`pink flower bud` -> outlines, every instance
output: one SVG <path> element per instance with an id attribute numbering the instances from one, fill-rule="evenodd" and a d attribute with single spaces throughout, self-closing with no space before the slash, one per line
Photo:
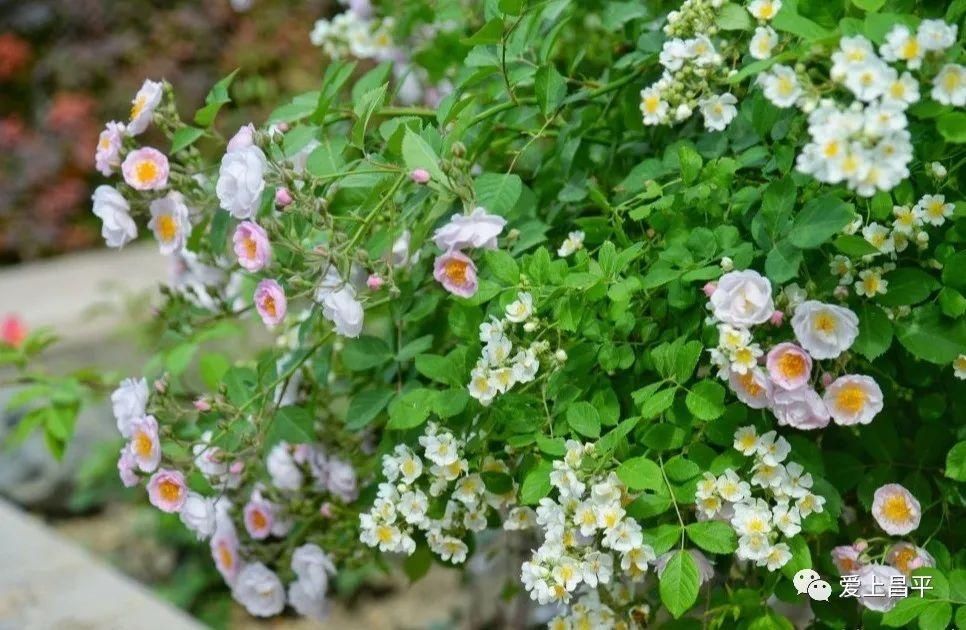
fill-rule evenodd
<path id="1" fill-rule="evenodd" d="M 371 274 L 367 279 L 366 283 L 369 289 L 376 291 L 380 289 L 383 285 L 384 281 L 379 275 L 375 274 Z"/>
<path id="2" fill-rule="evenodd" d="M 167 386 L 166 379 L 163 377 L 156 380 L 153 384 L 155 389 L 157 393 L 162 394 L 166 393 Z"/>
<path id="3" fill-rule="evenodd" d="M 240 475 L 244 470 L 246 464 L 242 461 L 234 461 L 229 467 L 229 472 L 234 475 Z"/>
<path id="4" fill-rule="evenodd" d="M 824 372 L 821 376 L 821 380 L 823 387 L 827 387 L 834 381 L 834 377 L 830 373 Z"/>
<path id="5" fill-rule="evenodd" d="M 716 289 L 717 288 L 717 284 L 713 282 L 709 282 L 704 285 L 702 289 L 705 295 L 710 298 Z"/>
<path id="6" fill-rule="evenodd" d="M 211 409 L 211 405 L 203 398 L 198 398 L 192 403 L 195 409 L 200 412 L 206 412 Z"/>
<path id="7" fill-rule="evenodd" d="M 275 197 L 275 203 L 278 207 L 282 208 L 286 207 L 292 203 L 293 199 L 291 194 L 287 188 L 281 187 L 276 190 Z"/>
<path id="8" fill-rule="evenodd" d="M 331 518 L 333 515 L 332 510 L 332 506 L 329 502 L 325 502 L 320 506 L 319 513 L 325 518 Z"/>
<path id="9" fill-rule="evenodd" d="M 854 549 L 860 553 L 864 551 L 868 548 L 868 542 L 862 539 L 854 541 L 853 545 Z"/>
<path id="10" fill-rule="evenodd" d="M 27 328 L 22 319 L 16 315 L 7 315 L 0 323 L 0 343 L 13 347 L 18 347 L 27 338 Z"/>
<path id="11" fill-rule="evenodd" d="M 840 300 L 844 300 L 848 298 L 849 293 L 848 286 L 840 285 L 835 287 L 833 291 L 833 296 Z"/>
<path id="12" fill-rule="evenodd" d="M 775 310 L 772 314 L 769 319 L 770 323 L 775 326 L 779 326 L 783 323 L 784 317 L 784 313 L 779 310 Z"/>
<path id="13" fill-rule="evenodd" d="M 424 184 L 428 183 L 431 177 L 429 172 L 424 169 L 418 168 L 411 171 L 410 176 L 412 181 L 418 184 Z"/>

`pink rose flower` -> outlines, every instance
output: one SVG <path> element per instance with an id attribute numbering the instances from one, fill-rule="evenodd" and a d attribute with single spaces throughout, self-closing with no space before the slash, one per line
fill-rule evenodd
<path id="1" fill-rule="evenodd" d="M 901 542 L 892 546 L 887 552 L 885 558 L 886 562 L 903 573 L 908 575 L 917 569 L 925 567 L 935 567 L 935 559 L 926 550 L 922 548 L 907 542 Z"/>
<path id="2" fill-rule="evenodd" d="M 771 408 L 780 425 L 788 425 L 803 430 L 809 430 L 823 428 L 829 424 L 830 415 L 821 397 L 812 388 L 804 387 L 793 390 L 787 390 L 780 388 L 776 388 L 773 394 Z"/>
<path id="3" fill-rule="evenodd" d="M 188 491 L 183 474 L 179 471 L 162 468 L 152 475 L 147 485 L 148 494 L 150 503 L 164 512 L 173 513 L 180 511 L 186 499 Z"/>
<path id="4" fill-rule="evenodd" d="M 210 542 L 211 553 L 216 567 L 228 585 L 232 585 L 241 568 L 241 563 L 238 553 L 238 540 L 233 527 L 219 527 Z"/>
<path id="5" fill-rule="evenodd" d="M 241 266 L 251 272 L 256 272 L 267 266 L 271 257 L 271 246 L 266 232 L 262 227 L 251 221 L 246 220 L 239 224 L 233 236 L 234 251 Z"/>
<path id="6" fill-rule="evenodd" d="M 766 364 L 769 375 L 774 383 L 783 389 L 792 390 L 807 386 L 812 368 L 812 359 L 800 346 L 789 342 L 784 342 L 776 345 L 767 353 Z"/>
<path id="7" fill-rule="evenodd" d="M 763 409 L 769 406 L 774 388 L 770 379 L 757 367 L 742 374 L 730 369 L 728 377 L 730 387 L 736 394 L 740 401 L 754 409 Z"/>
<path id="8" fill-rule="evenodd" d="M 831 552 L 832 560 L 841 575 L 855 575 L 863 565 L 859 557 L 862 550 L 856 544 L 839 546 L 835 547 Z"/>
<path id="9" fill-rule="evenodd" d="M 266 538 L 270 535 L 275 518 L 274 506 L 268 502 L 260 499 L 253 499 L 246 504 L 243 511 L 245 527 L 252 539 L 261 540 Z"/>
<path id="10" fill-rule="evenodd" d="M 478 286 L 476 266 L 471 259 L 459 251 L 447 251 L 435 259 L 434 266 L 434 278 L 441 283 L 446 290 L 460 297 L 469 298 L 476 293 Z"/>
<path id="11" fill-rule="evenodd" d="M 497 245 L 497 239 L 506 224 L 506 220 L 502 217 L 487 213 L 484 208 L 478 207 L 469 215 L 456 214 L 452 216 L 449 222 L 434 233 L 433 238 L 436 245 L 443 250 L 460 250 L 466 248 L 482 248 L 495 249 Z"/>
<path id="12" fill-rule="evenodd" d="M 144 416 L 131 423 L 131 436 L 129 444 L 129 449 L 139 469 L 144 472 L 151 472 L 158 468 L 161 458 L 161 447 L 158 432 L 158 424 L 154 416 Z"/>
<path id="13" fill-rule="evenodd" d="M 210 403 L 206 399 L 202 397 L 197 399 L 193 402 L 193 405 L 196 410 L 200 412 L 205 412 L 210 411 L 211 407 Z"/>
<path id="14" fill-rule="evenodd" d="M 413 170 L 410 174 L 410 178 L 414 183 L 421 184 L 425 184 L 429 182 L 431 177 L 429 172 L 424 169 L 418 168 Z"/>
<path id="15" fill-rule="evenodd" d="M 100 134 L 95 154 L 95 165 L 97 170 L 106 177 L 110 177 L 121 163 L 120 156 L 125 129 L 124 124 L 112 121 L 107 123 L 106 127 Z"/>
<path id="16" fill-rule="evenodd" d="M 289 190 L 285 187 L 281 187 L 276 190 L 275 197 L 275 202 L 276 206 L 283 208 L 288 206 L 293 202 L 293 198 Z"/>
<path id="17" fill-rule="evenodd" d="M 127 444 L 125 444 L 121 449 L 119 458 L 117 464 L 120 479 L 125 487 L 133 487 L 139 483 L 139 478 L 136 472 L 137 463 L 134 458 Z"/>
<path id="18" fill-rule="evenodd" d="M 717 284 L 713 282 L 708 282 L 703 286 L 702 290 L 706 297 L 710 298 L 717 288 Z"/>
<path id="19" fill-rule="evenodd" d="M 256 308 L 263 321 L 268 328 L 273 328 L 283 321 L 287 311 L 287 303 L 284 291 L 277 281 L 267 278 L 259 283 L 254 294 L 254 300 Z"/>
<path id="20" fill-rule="evenodd" d="M 169 165 L 167 157 L 159 151 L 151 147 L 143 147 L 130 152 L 124 160 L 121 166 L 122 173 L 126 183 L 136 190 L 142 191 L 163 189 L 167 184 L 169 172 Z"/>
<path id="21" fill-rule="evenodd" d="M 250 146 L 254 143 L 254 139 L 255 129 L 253 123 L 249 123 L 239 128 L 235 135 L 227 142 L 227 151 L 234 151 L 245 147 Z"/>

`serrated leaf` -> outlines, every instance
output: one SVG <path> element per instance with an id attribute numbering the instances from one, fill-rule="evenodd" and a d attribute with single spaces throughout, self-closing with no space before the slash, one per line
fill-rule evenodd
<path id="1" fill-rule="evenodd" d="M 724 414 L 725 408 L 724 404 L 725 390 L 721 384 L 711 380 L 703 380 L 694 385 L 688 393 L 685 400 L 688 409 L 696 418 L 706 421 L 714 420 Z"/>
<path id="2" fill-rule="evenodd" d="M 549 116 L 556 111 L 566 96 L 567 88 L 565 79 L 559 72 L 554 65 L 549 64 L 540 67 L 537 71 L 534 78 L 534 87 L 538 104 L 544 116 Z"/>
<path id="3" fill-rule="evenodd" d="M 700 583 L 697 565 L 691 554 L 684 550 L 677 550 L 666 564 L 663 572 L 660 577 L 660 583 L 659 588 L 661 600 L 670 613 L 675 619 L 680 617 L 693 606 L 697 599 Z"/>
<path id="4" fill-rule="evenodd" d="M 583 436 L 597 439 L 600 435 L 601 425 L 599 415 L 593 405 L 588 402 L 580 401 L 571 404 L 567 409 L 566 416 L 567 423 L 574 431 Z"/>
<path id="5" fill-rule="evenodd" d="M 659 466 L 655 462 L 644 457 L 635 457 L 622 462 L 617 469 L 618 478 L 629 488 L 633 490 L 664 490 L 666 486 Z"/>
<path id="6" fill-rule="evenodd" d="M 431 146 L 419 135 L 407 128 L 402 144 L 402 152 L 405 165 L 411 170 L 419 168 L 427 170 L 434 181 L 444 181 L 445 177 L 439 166 L 439 158 Z"/>
<path id="7" fill-rule="evenodd" d="M 721 521 L 711 520 L 693 523 L 686 526 L 686 532 L 689 538 L 699 547 L 711 553 L 730 554 L 737 548 L 737 535 L 730 525 Z"/>
<path id="8" fill-rule="evenodd" d="M 386 387 L 377 387 L 359 392 L 352 399 L 346 413 L 346 429 L 356 430 L 367 426 L 388 404 L 395 394 L 393 389 Z"/>

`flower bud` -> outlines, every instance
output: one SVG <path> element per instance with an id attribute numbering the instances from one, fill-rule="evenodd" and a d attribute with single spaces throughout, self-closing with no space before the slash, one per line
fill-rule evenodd
<path id="1" fill-rule="evenodd" d="M 725 272 L 731 272 L 734 268 L 734 264 L 733 260 L 729 257 L 726 256 L 721 259 L 720 263 L 721 269 Z"/>
<path id="2" fill-rule="evenodd" d="M 410 179 L 415 183 L 420 185 L 425 184 L 429 182 L 431 177 L 429 172 L 426 170 L 421 168 L 417 168 L 410 172 Z"/>
<path id="3" fill-rule="evenodd" d="M 383 285 L 384 281 L 379 275 L 375 274 L 371 274 L 367 279 L 366 283 L 369 289 L 376 291 L 380 289 Z"/>
<path id="4" fill-rule="evenodd" d="M 567 361 L 568 357 L 566 351 L 562 349 L 559 349 L 555 351 L 554 357 L 558 362 L 563 363 Z"/>
<path id="5" fill-rule="evenodd" d="M 770 323 L 775 326 L 779 326 L 783 323 L 784 317 L 784 313 L 780 310 L 775 310 L 772 314 L 769 319 Z"/>
<path id="6" fill-rule="evenodd" d="M 276 206 L 282 208 L 286 207 L 292 203 L 293 199 L 291 194 L 288 189 L 284 187 L 281 187 L 276 190 L 275 197 L 275 202 Z"/>
<path id="7" fill-rule="evenodd" d="M 710 298 L 716 289 L 718 285 L 714 282 L 709 282 L 704 285 L 702 289 L 706 297 Z"/>
<path id="8" fill-rule="evenodd" d="M 193 405 L 196 410 L 200 412 L 206 412 L 210 410 L 211 406 L 209 402 L 203 397 L 196 399 L 193 403 Z"/>

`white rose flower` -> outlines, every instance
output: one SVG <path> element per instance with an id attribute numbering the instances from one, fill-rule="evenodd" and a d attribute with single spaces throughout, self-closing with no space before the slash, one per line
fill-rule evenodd
<path id="1" fill-rule="evenodd" d="M 281 442 L 273 447 L 266 459 L 266 467 L 274 486 L 282 490 L 297 491 L 302 487 L 304 476 L 294 459 L 291 450 L 291 446 L 285 442 Z"/>
<path id="2" fill-rule="evenodd" d="M 164 255 L 168 255 L 183 249 L 191 230 L 188 207 L 185 205 L 183 197 L 180 193 L 173 191 L 163 197 L 152 201 L 149 206 L 151 217 L 148 226 L 153 232 L 158 243 L 160 252 Z"/>
<path id="3" fill-rule="evenodd" d="M 858 318 L 850 309 L 809 299 L 797 307 L 792 318 L 792 327 L 801 346 L 815 359 L 822 360 L 836 358 L 853 344 L 858 334 Z"/>
<path id="4" fill-rule="evenodd" d="M 117 422 L 117 427 L 122 436 L 131 437 L 131 425 L 133 421 L 144 416 L 146 412 L 146 407 L 149 394 L 146 379 L 137 379 L 129 378 L 122 381 L 117 389 L 112 393 L 111 398 L 113 412 Z"/>
<path id="5" fill-rule="evenodd" d="M 93 203 L 93 214 L 103 221 L 101 233 L 108 247 L 119 248 L 137 237 L 137 227 L 130 215 L 130 206 L 124 197 L 112 186 L 102 185 L 97 187 L 92 197 Z"/>
<path id="6" fill-rule="evenodd" d="M 883 408 L 883 394 L 875 380 L 868 376 L 860 375 L 845 375 L 835 380 L 826 390 L 823 400 L 837 425 L 869 424 L 873 419 Z"/>
<path id="7" fill-rule="evenodd" d="M 265 155 L 257 146 L 249 145 L 226 153 L 221 162 L 216 190 L 221 206 L 237 219 L 246 219 L 251 217 L 256 209 L 265 186 L 264 173 L 267 162 Z"/>
<path id="8" fill-rule="evenodd" d="M 151 121 L 155 110 L 161 101 L 163 93 L 163 83 L 146 80 L 145 81 L 133 100 L 130 115 L 130 121 L 126 126 L 125 131 L 130 136 L 135 136 L 141 133 L 147 128 Z"/>
<path id="9" fill-rule="evenodd" d="M 245 607 L 250 614 L 260 617 L 269 617 L 279 614 L 284 608 L 286 600 L 284 587 L 276 574 L 261 563 L 253 563 L 245 566 L 238 575 L 232 590 L 232 597 Z"/>
<path id="10" fill-rule="evenodd" d="M 212 536 L 215 530 L 216 520 L 214 504 L 212 500 L 194 492 L 189 492 L 179 514 L 182 523 L 190 530 L 196 533 L 199 540 L 207 539 Z"/>
<path id="11" fill-rule="evenodd" d="M 714 316 L 719 320 L 733 326 L 749 326 L 766 322 L 774 312 L 771 282 L 754 270 L 728 272 L 722 276 L 710 298 Z"/>
<path id="12" fill-rule="evenodd" d="M 341 335 L 352 338 L 358 337 L 363 329 L 364 319 L 364 311 L 361 304 L 355 297 L 355 291 L 347 285 L 340 290 L 326 293 L 321 300 L 323 308 L 323 316 L 333 323 L 335 331 Z"/>

